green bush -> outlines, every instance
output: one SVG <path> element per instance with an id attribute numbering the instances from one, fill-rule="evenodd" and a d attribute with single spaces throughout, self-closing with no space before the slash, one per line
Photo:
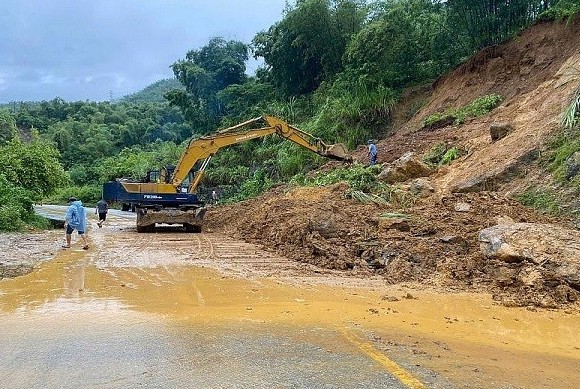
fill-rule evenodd
<path id="1" fill-rule="evenodd" d="M 251 177 L 243 182 L 237 190 L 228 198 L 224 199 L 226 203 L 233 202 L 241 201 L 250 198 L 258 196 L 272 187 L 274 183 L 266 174 L 265 169 L 257 169 Z"/>
<path id="2" fill-rule="evenodd" d="M 26 226 L 26 222 L 34 217 L 31 196 L 29 192 L 22 188 L 18 187 L 13 184 L 2 174 L 0 174 L 0 231 L 17 231 L 21 230 Z"/>
<path id="3" fill-rule="evenodd" d="M 454 160 L 458 158 L 463 154 L 456 146 L 452 146 L 447 144 L 443 142 L 439 142 L 432 147 L 423 158 L 423 161 L 431 165 L 438 166 L 445 165 L 450 163 Z"/>
<path id="4" fill-rule="evenodd" d="M 539 16 L 538 21 L 556 21 L 566 20 L 568 23 L 572 21 L 576 14 L 580 13 L 580 2 L 577 0 L 561 0 Z"/>
<path id="5" fill-rule="evenodd" d="M 363 192 L 368 193 L 378 190 L 382 183 L 377 180 L 376 176 L 380 171 L 381 167 L 377 165 L 367 167 L 360 164 L 354 164 L 348 167 L 335 169 L 327 172 L 318 172 L 311 176 L 307 176 L 303 174 L 295 176 L 290 182 L 297 185 L 312 186 L 322 186 L 331 185 L 339 182 L 343 182 L 347 183 L 350 189 Z"/>
<path id="6" fill-rule="evenodd" d="M 531 187 L 517 197 L 517 200 L 524 205 L 535 209 L 540 212 L 552 215 L 558 215 L 561 213 L 561 209 L 558 198 L 555 193 L 543 188 Z"/>
<path id="7" fill-rule="evenodd" d="M 446 151 L 441 160 L 439 163 L 441 165 L 445 165 L 450 163 L 454 160 L 458 158 L 460 155 L 459 151 L 458 151 L 457 147 L 452 147 Z"/>
<path id="8" fill-rule="evenodd" d="M 96 205 L 96 202 L 100 200 L 102 196 L 102 186 L 94 185 L 88 185 L 86 186 L 73 186 L 60 189 L 51 196 L 44 199 L 44 203 L 57 204 L 66 204 L 69 197 L 75 197 L 82 201 L 83 205 L 88 206 Z"/>
<path id="9" fill-rule="evenodd" d="M 22 230 L 25 224 L 21 218 L 22 209 L 21 209 L 15 204 L 9 204 L 0 205 L 0 230 L 5 231 L 17 231 Z"/>
<path id="10" fill-rule="evenodd" d="M 556 179 L 562 182 L 567 182 L 567 169 L 568 171 L 567 163 L 568 159 L 577 152 L 580 152 L 580 89 L 578 89 L 572 99 L 570 103 L 564 112 L 561 121 L 562 129 L 551 142 L 547 159 L 548 159 L 549 167 Z M 580 177 L 576 177 L 571 184 L 580 179 Z"/>
<path id="11" fill-rule="evenodd" d="M 463 124 L 468 118 L 476 118 L 484 115 L 496 108 L 502 102 L 502 96 L 495 94 L 489 94 L 474 100 L 466 106 L 456 109 L 450 109 L 442 113 L 435 113 L 424 119 L 423 126 L 425 128 L 440 128 L 451 124 L 458 125 Z"/>
<path id="12" fill-rule="evenodd" d="M 456 124 L 462 124 L 466 119 L 471 118 L 476 118 L 484 115 L 488 113 L 498 106 L 502 101 L 502 96 L 495 94 L 483 96 L 473 101 L 466 106 L 458 110 L 457 113 Z"/>

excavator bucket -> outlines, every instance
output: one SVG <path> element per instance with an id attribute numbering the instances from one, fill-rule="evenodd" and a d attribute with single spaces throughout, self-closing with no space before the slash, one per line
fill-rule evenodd
<path id="1" fill-rule="evenodd" d="M 329 145 L 327 149 L 325 150 L 324 155 L 325 156 L 329 158 L 344 161 L 352 162 L 352 157 L 348 154 L 347 149 L 343 144 L 340 143 L 338 144 Z"/>

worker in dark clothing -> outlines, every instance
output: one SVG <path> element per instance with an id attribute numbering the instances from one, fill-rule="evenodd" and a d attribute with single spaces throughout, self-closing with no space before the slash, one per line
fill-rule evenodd
<path id="1" fill-rule="evenodd" d="M 97 224 L 99 228 L 101 228 L 103 223 L 106 219 L 107 214 L 108 210 L 108 206 L 107 202 L 103 199 L 102 199 L 97 202 L 95 210 L 95 214 L 99 214 L 98 215 L 99 220 Z"/>
<path id="2" fill-rule="evenodd" d="M 374 142 L 373 140 L 368 140 L 368 149 L 369 161 L 369 165 L 375 165 L 377 161 L 377 147 Z"/>

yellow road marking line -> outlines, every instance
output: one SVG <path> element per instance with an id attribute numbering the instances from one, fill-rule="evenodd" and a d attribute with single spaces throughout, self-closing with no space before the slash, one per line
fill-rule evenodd
<path id="1" fill-rule="evenodd" d="M 367 355 L 386 368 L 387 371 L 396 377 L 406 386 L 412 389 L 425 389 L 425 386 L 416 378 L 407 371 L 378 350 L 370 343 L 363 340 L 353 333 L 343 329 L 341 332 L 346 339 L 356 346 Z"/>

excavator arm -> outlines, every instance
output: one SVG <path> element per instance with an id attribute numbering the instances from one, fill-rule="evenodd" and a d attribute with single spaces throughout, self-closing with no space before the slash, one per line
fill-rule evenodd
<path id="1" fill-rule="evenodd" d="M 261 138 L 271 134 L 276 134 L 322 156 L 334 159 L 347 161 L 351 160 L 345 147 L 341 144 L 327 145 L 319 138 L 313 136 L 277 118 L 270 116 L 262 116 L 222 130 L 210 135 L 191 140 L 181 156 L 171 178 L 170 182 L 175 188 L 179 188 L 194 166 L 201 160 L 201 164 L 188 188 L 188 193 L 194 193 L 202 180 L 206 168 L 212 156 L 222 148 L 257 138 Z"/>
<path id="2" fill-rule="evenodd" d="M 302 131 L 277 118 L 269 116 L 262 116 L 196 139 L 191 140 L 182 154 L 176 167 L 164 167 L 155 177 L 150 172 L 144 181 L 120 180 L 104 183 L 103 188 L 103 199 L 132 206 L 136 210 L 137 232 L 151 232 L 157 224 L 182 224 L 187 232 L 201 232 L 205 210 L 204 204 L 197 195 L 196 191 L 203 177 L 206 168 L 214 154 L 222 148 L 272 134 L 277 134 L 282 137 L 325 157 L 341 160 L 350 161 L 346 148 L 342 144 L 328 145 L 318 138 Z M 198 167 L 186 191 L 181 186 L 197 164 Z"/>

